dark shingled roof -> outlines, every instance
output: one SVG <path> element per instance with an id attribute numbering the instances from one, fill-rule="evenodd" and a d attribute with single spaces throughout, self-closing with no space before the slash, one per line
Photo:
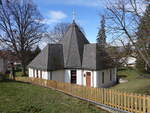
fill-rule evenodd
<path id="1" fill-rule="evenodd" d="M 63 49 L 62 44 L 48 44 L 38 55 L 28 66 L 28 67 L 38 69 L 49 71 L 58 70 L 58 69 L 62 69 L 64 68 L 63 55 Z"/>
<path id="2" fill-rule="evenodd" d="M 78 26 L 77 26 L 75 22 L 73 22 L 69 27 L 67 32 L 66 33 L 64 37 L 64 38 L 59 42 L 64 45 L 63 46 L 64 62 L 64 67 L 67 68 L 76 68 L 74 69 L 82 68 L 82 62 L 83 54 L 84 44 L 89 44 L 89 42 L 84 35 L 80 30 Z"/>
<path id="3" fill-rule="evenodd" d="M 108 54 L 104 51 L 104 49 L 99 47 L 98 44 L 89 44 L 89 42 L 79 28 L 75 22 L 73 22 L 68 28 L 67 32 L 65 34 L 63 39 L 59 42 L 61 44 L 48 44 L 41 52 L 29 65 L 29 67 L 37 69 L 47 70 L 48 71 L 62 69 L 66 68 L 71 69 L 82 69 L 99 70 L 113 67 L 112 63 L 113 63 L 111 59 Z"/>
<path id="4" fill-rule="evenodd" d="M 83 56 L 82 68 L 85 69 L 99 70 L 113 67 L 113 62 L 109 56 L 103 49 L 98 46 L 98 44 L 86 44 L 84 47 L 84 55 L 83 53 L 84 58 Z"/>

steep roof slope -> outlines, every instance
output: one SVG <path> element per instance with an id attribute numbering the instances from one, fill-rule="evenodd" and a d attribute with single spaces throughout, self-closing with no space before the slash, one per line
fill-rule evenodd
<path id="1" fill-rule="evenodd" d="M 113 62 L 111 58 L 109 56 L 107 52 L 99 47 L 98 44 L 86 44 L 84 47 L 84 52 L 83 57 L 82 68 L 85 69 L 100 70 L 109 68 L 113 67 Z"/>
<path id="2" fill-rule="evenodd" d="M 59 42 L 62 44 L 63 44 L 63 48 L 64 60 L 64 67 L 67 68 L 82 68 L 82 62 L 83 56 L 84 44 L 89 44 L 89 42 L 81 31 L 80 29 L 74 21 L 73 22 L 69 27 L 68 30 L 65 35 L 63 39 Z"/>
<path id="3" fill-rule="evenodd" d="M 64 66 L 63 57 L 63 51 L 62 44 L 48 44 L 37 56 L 28 66 L 28 67 L 36 69 L 46 70 L 47 71 L 51 71 L 59 69 L 63 69 L 64 68 L 63 64 Z"/>

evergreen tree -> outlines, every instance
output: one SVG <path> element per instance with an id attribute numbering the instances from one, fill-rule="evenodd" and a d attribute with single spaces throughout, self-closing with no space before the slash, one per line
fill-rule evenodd
<path id="1" fill-rule="evenodd" d="M 37 45 L 35 49 L 31 50 L 30 50 L 27 52 L 28 56 L 27 64 L 29 64 L 41 51 L 40 47 Z"/>
<path id="2" fill-rule="evenodd" d="M 36 49 L 34 51 L 35 56 L 37 56 L 41 51 L 40 47 L 37 45 Z"/>
<path id="3" fill-rule="evenodd" d="M 138 37 L 137 44 L 140 46 L 141 50 L 146 50 L 146 53 L 144 54 L 148 54 L 147 57 L 150 56 L 150 3 L 147 7 L 147 8 L 144 15 L 141 19 L 140 26 L 139 24 L 138 33 L 137 31 Z M 140 55 L 138 55 L 136 63 L 136 66 L 139 71 L 150 71 L 150 70 L 147 65 L 144 61 L 145 60 L 143 60 L 138 56 Z"/>
<path id="4" fill-rule="evenodd" d="M 105 47 L 106 43 L 106 39 L 105 28 L 105 18 L 103 14 L 100 24 L 101 22 L 101 26 L 98 32 L 97 39 L 96 39 L 98 44 L 102 47 Z"/>

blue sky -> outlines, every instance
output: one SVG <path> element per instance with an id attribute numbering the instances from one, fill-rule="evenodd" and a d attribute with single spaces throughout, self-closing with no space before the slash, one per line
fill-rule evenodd
<path id="1" fill-rule="evenodd" d="M 100 21 L 100 14 L 102 14 L 104 9 L 102 4 L 103 4 L 101 0 L 33 0 L 34 2 L 37 6 L 42 15 L 45 19 L 44 22 L 48 24 L 51 29 L 56 23 L 63 22 L 67 22 L 71 23 L 73 17 L 72 14 L 74 8 L 76 15 L 76 22 L 84 29 L 86 36 L 89 41 L 93 43 L 96 42 L 96 38 Z"/>

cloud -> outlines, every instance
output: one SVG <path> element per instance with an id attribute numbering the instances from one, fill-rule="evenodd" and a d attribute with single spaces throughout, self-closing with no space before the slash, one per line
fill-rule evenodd
<path id="1" fill-rule="evenodd" d="M 45 19 L 41 21 L 43 24 L 50 24 L 57 23 L 61 21 L 67 17 L 67 16 L 64 12 L 60 11 L 56 11 L 52 10 L 48 12 L 48 14 L 49 16 Z"/>
<path id="2" fill-rule="evenodd" d="M 71 5 L 81 6 L 94 7 L 98 7 L 103 5 L 102 1 L 103 3 L 103 0 L 47 0 L 46 2 L 49 4 L 58 4 Z"/>

